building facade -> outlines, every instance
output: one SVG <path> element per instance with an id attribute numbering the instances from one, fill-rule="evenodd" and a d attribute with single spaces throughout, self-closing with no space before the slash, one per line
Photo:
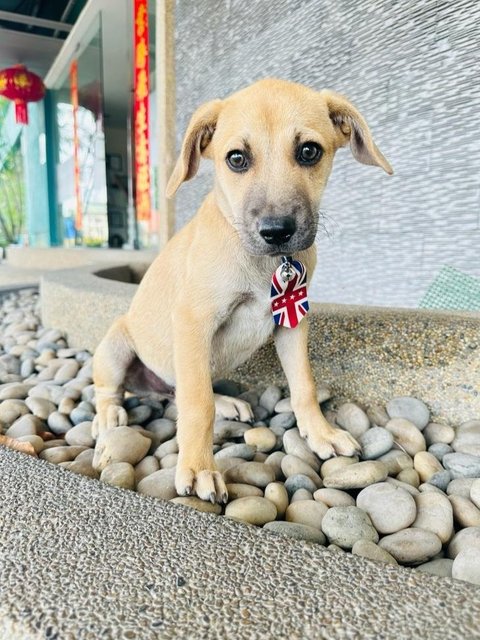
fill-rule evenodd
<path id="1" fill-rule="evenodd" d="M 321 207 L 324 228 L 317 237 L 318 265 L 311 289 L 311 299 L 326 302 L 415 307 L 441 271 L 449 267 L 478 278 L 480 274 L 480 150 L 475 134 L 480 123 L 480 4 L 474 0 L 341 1 L 312 0 L 156 0 L 147 1 L 149 85 L 142 104 L 148 111 L 148 160 L 139 168 L 138 160 L 144 157 L 145 139 L 139 146 L 134 114 L 144 113 L 135 102 L 135 64 L 140 50 L 135 48 L 136 0 L 88 0 L 44 79 L 48 89 L 44 104 L 30 104 L 31 126 L 22 130 L 9 118 L 10 140 L 24 139 L 28 224 L 23 242 L 38 246 L 83 244 L 88 246 L 137 248 L 160 246 L 191 218 L 213 182 L 210 163 L 202 161 L 197 179 L 182 186 L 177 195 L 175 216 L 164 196 L 165 182 L 192 111 L 201 103 L 228 94 L 260 78 L 274 76 L 304 83 L 318 89 L 328 87 L 348 96 L 368 120 L 377 143 L 396 170 L 393 178 L 354 162 L 348 149 L 339 151 Z M 141 212 L 139 192 L 148 193 L 149 216 Z"/>

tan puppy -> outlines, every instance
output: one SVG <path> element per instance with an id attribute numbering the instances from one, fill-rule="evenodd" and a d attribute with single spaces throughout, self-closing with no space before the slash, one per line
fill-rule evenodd
<path id="1" fill-rule="evenodd" d="M 175 487 L 180 495 L 195 493 L 204 500 L 227 501 L 227 490 L 221 475 L 216 469 L 212 449 L 215 402 L 211 382 L 246 361 L 274 333 L 276 348 L 290 388 L 291 400 L 299 431 L 313 451 L 323 460 L 337 454 L 352 456 L 359 446 L 348 432 L 332 428 L 321 413 L 307 353 L 307 322 L 306 318 L 294 329 L 275 327 L 270 310 L 270 280 L 283 255 L 292 255 L 304 263 L 311 277 L 317 260 L 314 242 L 318 224 L 320 199 L 329 175 L 336 149 L 349 143 L 354 157 L 362 163 L 379 166 L 391 175 L 392 168 L 375 145 L 363 116 L 343 97 L 329 91 L 316 92 L 304 86 L 280 80 L 265 79 L 225 99 L 206 103 L 193 114 L 184 139 L 181 153 L 168 185 L 167 195 L 172 196 L 183 182 L 195 176 L 202 155 L 215 163 L 215 185 L 192 220 L 168 244 L 147 271 L 132 302 L 129 312 L 114 323 L 96 351 L 94 362 L 97 410 L 93 436 L 98 438 L 104 430 L 128 423 L 122 404 L 124 389 L 175 395 L 178 411 L 177 431 L 179 450 Z M 251 413 L 238 401 L 232 401 L 243 420 Z"/>

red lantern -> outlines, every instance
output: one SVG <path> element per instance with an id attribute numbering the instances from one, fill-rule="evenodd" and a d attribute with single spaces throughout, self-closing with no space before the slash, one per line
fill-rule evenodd
<path id="1" fill-rule="evenodd" d="M 33 102 L 41 100 L 44 96 L 45 92 L 45 87 L 41 78 L 35 74 L 27 70 L 24 65 L 20 64 L 0 71 L 0 94 L 9 99 L 15 101 L 16 118 L 16 122 L 22 124 L 28 124 L 28 117 L 27 102 Z"/>

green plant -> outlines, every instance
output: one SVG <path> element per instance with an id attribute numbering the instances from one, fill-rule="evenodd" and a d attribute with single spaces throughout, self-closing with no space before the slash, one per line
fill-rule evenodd
<path id="1" fill-rule="evenodd" d="M 25 194 L 23 168 L 23 164 L 19 140 L 11 148 L 2 136 L 2 131 L 9 104 L 6 100 L 0 98 L 0 158 L 4 158 L 0 167 L 0 246 L 5 246 L 19 241 L 25 222 Z"/>

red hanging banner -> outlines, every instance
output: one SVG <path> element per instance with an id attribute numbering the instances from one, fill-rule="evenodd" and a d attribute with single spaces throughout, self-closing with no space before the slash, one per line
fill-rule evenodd
<path id="1" fill-rule="evenodd" d="M 80 173 L 79 147 L 78 124 L 78 108 L 79 104 L 78 93 L 78 64 L 77 60 L 73 60 L 70 67 L 70 88 L 72 108 L 73 118 L 73 135 L 74 185 L 76 204 L 75 228 L 79 233 L 82 228 L 82 203 L 81 196 Z"/>
<path id="2" fill-rule="evenodd" d="M 134 97 L 133 110 L 134 132 L 134 149 L 136 214 L 139 221 L 150 221 L 151 216 L 149 158 L 149 43 L 148 20 L 148 0 L 134 0 Z"/>

